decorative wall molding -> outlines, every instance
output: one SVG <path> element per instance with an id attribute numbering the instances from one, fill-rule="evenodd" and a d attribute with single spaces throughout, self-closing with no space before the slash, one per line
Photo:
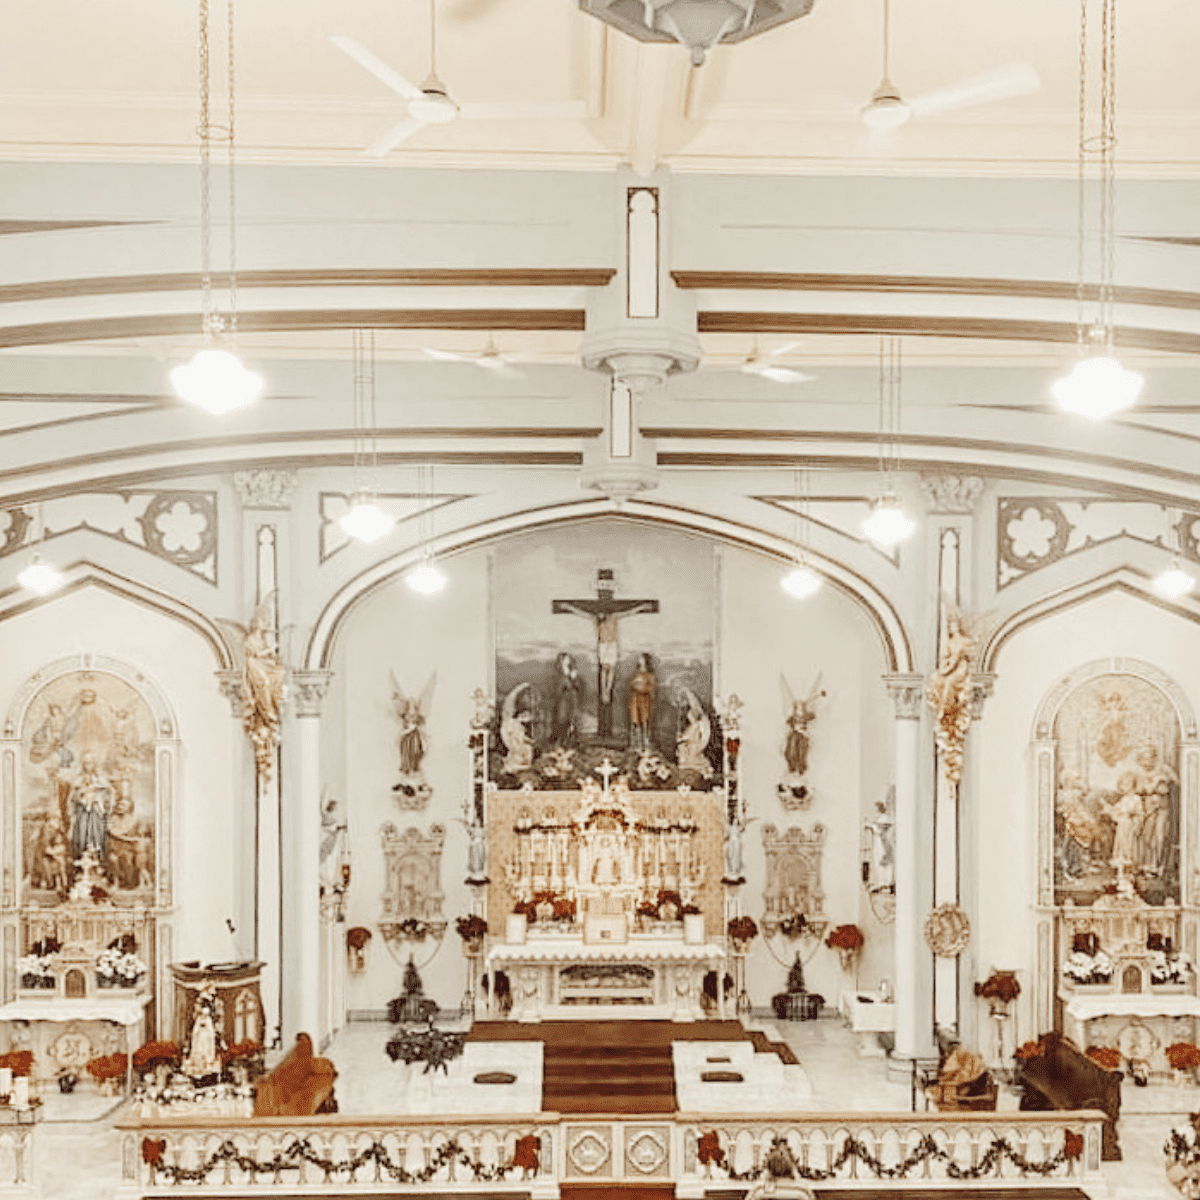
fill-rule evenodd
<path id="1" fill-rule="evenodd" d="M 244 509 L 289 510 L 298 482 L 298 473 L 294 470 L 260 468 L 235 471 L 233 475 L 233 483 Z"/>
<path id="2" fill-rule="evenodd" d="M 218 497 L 216 492 L 187 489 L 141 489 L 75 493 L 42 502 L 43 538 L 49 541 L 81 529 L 109 537 L 124 544 L 134 546 L 194 574 L 214 585 L 218 580 Z M 32 545 L 35 525 L 31 508 L 12 508 L 0 512 L 0 558 Z"/>
<path id="3" fill-rule="evenodd" d="M 1184 557 L 1200 563 L 1200 514 L 1146 501 L 1086 497 L 1078 499 L 1038 496 L 1002 496 L 997 499 L 997 584 L 998 590 L 1066 558 L 1123 537 L 1155 547 L 1176 551 Z"/>
<path id="4" fill-rule="evenodd" d="M 441 857 L 445 838 L 445 828 L 438 824 L 432 825 L 427 836 L 414 826 L 400 833 L 392 822 L 385 822 L 380 831 L 385 864 L 385 885 L 379 929 L 390 950 L 402 961 L 407 957 L 407 950 L 411 943 L 424 941 L 428 937 L 441 939 L 447 924 L 443 911 L 444 896 L 440 878 Z"/>
<path id="5" fill-rule="evenodd" d="M 983 480 L 976 476 L 937 473 L 920 475 L 920 481 L 929 511 L 934 514 L 959 515 L 968 515 L 972 513 L 983 490 Z"/>

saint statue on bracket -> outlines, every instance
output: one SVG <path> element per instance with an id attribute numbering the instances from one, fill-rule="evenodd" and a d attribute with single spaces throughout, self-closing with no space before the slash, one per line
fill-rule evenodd
<path id="1" fill-rule="evenodd" d="M 419 697 L 408 697 L 397 680 L 395 674 L 391 674 L 394 712 L 399 726 L 398 743 L 400 778 L 391 790 L 402 808 L 408 810 L 424 809 L 433 793 L 424 776 L 423 763 L 427 748 L 425 724 L 436 681 L 436 671 L 430 677 Z"/>
<path id="2" fill-rule="evenodd" d="M 817 701 L 827 695 L 821 688 L 822 677 L 819 672 L 806 697 L 796 698 L 786 678 L 781 673 L 780 681 L 785 719 L 785 735 L 783 750 L 787 771 L 785 777 L 778 785 L 777 794 L 784 808 L 792 811 L 807 808 L 812 801 L 812 791 L 805 778 L 808 767 L 811 742 L 809 727 L 816 718 Z"/>

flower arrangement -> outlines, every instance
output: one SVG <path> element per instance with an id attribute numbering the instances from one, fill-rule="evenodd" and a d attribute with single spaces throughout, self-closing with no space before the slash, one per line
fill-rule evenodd
<path id="1" fill-rule="evenodd" d="M 1152 984 L 1183 984 L 1187 982 L 1187 977 L 1192 968 L 1189 957 L 1183 952 L 1175 952 L 1162 948 L 1150 950 L 1150 972 Z"/>
<path id="2" fill-rule="evenodd" d="M 102 988 L 113 988 L 117 987 L 134 988 L 145 975 L 147 970 L 146 964 L 133 953 L 111 946 L 100 953 L 96 961 L 97 983 Z"/>
<path id="3" fill-rule="evenodd" d="M 825 940 L 826 947 L 838 950 L 853 951 L 861 950 L 865 942 L 864 935 L 856 924 L 843 924 L 832 930 Z"/>
<path id="4" fill-rule="evenodd" d="M 87 1072 L 99 1083 L 111 1082 L 122 1078 L 126 1073 L 128 1062 L 128 1056 L 122 1052 L 116 1052 L 109 1055 L 104 1055 L 91 1059 L 86 1065 Z"/>
<path id="5" fill-rule="evenodd" d="M 146 1043 L 134 1052 L 132 1063 L 134 1070 L 140 1073 L 154 1069 L 159 1066 L 177 1067 L 182 1059 L 182 1051 L 177 1042 L 166 1040 L 159 1040 Z"/>
<path id="6" fill-rule="evenodd" d="M 981 998 L 1006 1004 L 1016 1000 L 1020 993 L 1021 988 L 1014 971 L 995 971 L 982 983 L 977 983 L 974 989 L 975 995 Z"/>
<path id="7" fill-rule="evenodd" d="M 1179 1042 L 1166 1047 L 1165 1054 L 1172 1069 L 1178 1071 L 1187 1071 L 1200 1067 L 1200 1049 L 1193 1043 Z"/>
<path id="8" fill-rule="evenodd" d="M 34 942 L 29 949 L 29 953 L 17 960 L 17 970 L 22 986 L 28 988 L 52 988 L 56 985 L 53 970 L 53 958 L 61 949 L 61 943 L 55 937 L 47 937 Z"/>
<path id="9" fill-rule="evenodd" d="M 791 940 L 795 940 L 803 935 L 808 925 L 807 919 L 802 913 L 793 913 L 783 918 L 780 922 L 778 928 L 780 933 Z"/>
<path id="10" fill-rule="evenodd" d="M 577 905 L 575 900 L 552 891 L 543 891 L 534 894 L 530 900 L 517 902 L 513 910 L 514 914 L 524 914 L 530 923 L 540 920 L 547 921 L 574 923 L 577 915 Z"/>
<path id="11" fill-rule="evenodd" d="M 758 934 L 758 928 L 753 918 L 746 915 L 730 919 L 727 926 L 728 937 L 736 943 L 747 944 Z"/>
<path id="12" fill-rule="evenodd" d="M 486 919 L 475 913 L 468 916 L 457 918 L 455 922 L 456 931 L 464 942 L 481 940 L 488 932 L 488 924 Z"/>
<path id="13" fill-rule="evenodd" d="M 220 1051 L 223 1070 L 228 1070 L 232 1065 L 241 1064 L 254 1071 L 261 1068 L 264 1048 L 261 1042 L 253 1040 L 246 1040 L 227 1047 Z"/>
<path id="14" fill-rule="evenodd" d="M 1014 1051 L 1014 1058 L 1019 1062 L 1023 1062 L 1044 1057 L 1046 1053 L 1046 1044 L 1040 1040 L 1032 1040 L 1024 1043 Z"/>
<path id="15" fill-rule="evenodd" d="M 687 915 L 694 915 L 700 912 L 699 907 L 693 903 L 685 903 L 677 889 L 659 889 L 655 899 L 640 901 L 635 909 L 635 916 L 650 920 L 676 921 Z"/>
<path id="16" fill-rule="evenodd" d="M 721 1167 L 724 1165 L 726 1156 L 720 1145 L 719 1135 L 716 1129 L 712 1129 L 703 1134 L 697 1141 L 697 1157 L 701 1165 Z"/>
<path id="17" fill-rule="evenodd" d="M 410 917 L 398 923 L 396 930 L 397 935 L 402 939 L 421 942 L 435 933 L 433 926 L 424 921 Z"/>
<path id="18" fill-rule="evenodd" d="M 1063 974 L 1074 983 L 1084 985 L 1109 983 L 1112 978 L 1114 967 L 1111 959 L 1104 951 L 1097 948 L 1093 955 L 1081 950 L 1074 950 L 1064 963 Z"/>
<path id="19" fill-rule="evenodd" d="M 1114 1071 L 1120 1069 L 1122 1062 L 1121 1052 L 1115 1047 L 1093 1045 L 1086 1048 L 1085 1053 L 1088 1058 L 1099 1066 L 1107 1070 Z"/>

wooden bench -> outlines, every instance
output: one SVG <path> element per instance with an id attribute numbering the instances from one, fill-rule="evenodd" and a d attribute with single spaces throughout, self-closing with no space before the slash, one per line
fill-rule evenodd
<path id="1" fill-rule="evenodd" d="M 1091 1060 L 1060 1033 L 1046 1033 L 1038 1040 L 1044 1051 L 1040 1056 L 1019 1060 L 1018 1079 L 1025 1090 L 1019 1107 L 1023 1111 L 1074 1110 L 1094 1109 L 1106 1114 L 1102 1132 L 1102 1158 L 1106 1161 L 1118 1161 L 1122 1158 L 1116 1126 L 1120 1113 L 1122 1072 L 1107 1070 Z"/>
<path id="2" fill-rule="evenodd" d="M 311 1038 L 305 1033 L 299 1033 L 293 1048 L 273 1070 L 258 1080 L 255 1099 L 254 1116 L 307 1116 L 319 1113 L 336 1113 L 338 1108 L 333 1086 L 338 1072 L 331 1060 L 313 1055 Z"/>

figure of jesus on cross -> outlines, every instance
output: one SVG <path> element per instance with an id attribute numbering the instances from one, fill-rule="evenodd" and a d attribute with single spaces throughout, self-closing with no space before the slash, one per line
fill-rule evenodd
<path id="1" fill-rule="evenodd" d="M 598 735 L 602 740 L 612 737 L 613 690 L 619 655 L 618 625 L 621 618 L 638 613 L 658 613 L 659 601 L 651 599 L 614 599 L 613 571 L 608 568 L 599 568 L 597 580 L 597 599 L 557 599 L 552 601 L 552 613 L 569 613 L 590 618 L 595 622 L 597 643 L 598 683 Z"/>

